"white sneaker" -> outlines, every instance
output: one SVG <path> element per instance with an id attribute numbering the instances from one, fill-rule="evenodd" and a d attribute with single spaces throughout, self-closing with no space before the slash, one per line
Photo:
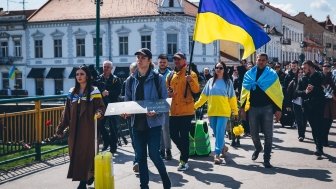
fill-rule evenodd
<path id="1" fill-rule="evenodd" d="M 186 163 L 182 161 L 181 160 L 178 167 L 178 171 L 185 171 L 189 169 L 189 167 L 188 163 Z"/>

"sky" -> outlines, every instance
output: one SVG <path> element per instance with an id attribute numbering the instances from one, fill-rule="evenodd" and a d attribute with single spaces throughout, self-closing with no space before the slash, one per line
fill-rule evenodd
<path id="1" fill-rule="evenodd" d="M 307 15 L 311 15 L 318 21 L 324 21 L 329 14 L 333 23 L 336 24 L 336 0 L 263 0 L 266 2 L 270 2 L 270 4 L 292 15 L 295 15 L 300 12 L 306 12 Z M 8 10 L 22 10 L 22 4 L 23 0 L 0 0 L 0 7 L 7 11 L 7 1 L 8 3 Z M 37 9 L 43 5 L 48 0 L 25 0 L 25 9 Z M 199 0 L 189 0 L 193 2 L 197 2 Z M 246 0 L 247 2 L 253 0 Z"/>

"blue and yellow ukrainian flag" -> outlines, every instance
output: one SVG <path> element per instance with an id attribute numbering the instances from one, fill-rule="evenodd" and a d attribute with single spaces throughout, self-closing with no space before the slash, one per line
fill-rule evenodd
<path id="1" fill-rule="evenodd" d="M 245 104 L 245 110 L 246 112 L 249 108 L 250 102 L 249 104 L 250 92 L 251 90 L 255 90 L 258 85 L 267 95 L 274 103 L 279 109 L 282 109 L 283 100 L 284 98 L 282 88 L 277 74 L 274 70 L 267 66 L 266 65 L 265 69 L 259 78 L 256 81 L 257 70 L 257 66 L 254 66 L 254 67 L 245 73 L 242 86 L 240 101 L 241 104 Z"/>
<path id="2" fill-rule="evenodd" d="M 270 40 L 269 36 L 265 33 L 263 29 L 259 26 L 250 18 L 244 13 L 230 0 L 201 0 L 199 6 L 199 11 L 196 20 L 195 28 L 194 33 L 194 40 L 203 43 L 210 43 L 215 40 L 226 40 L 236 42 L 241 44 L 244 48 L 243 60 L 250 55 L 255 52 L 255 50 L 259 48 L 265 44 Z"/>
<path id="3" fill-rule="evenodd" d="M 14 65 L 10 68 L 9 73 L 9 79 L 14 79 L 15 77 L 15 66 Z"/>

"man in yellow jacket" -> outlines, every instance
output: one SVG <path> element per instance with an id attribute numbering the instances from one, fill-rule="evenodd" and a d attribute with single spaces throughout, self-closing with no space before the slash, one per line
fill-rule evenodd
<path id="1" fill-rule="evenodd" d="M 184 171 L 188 169 L 189 149 L 189 133 L 191 125 L 191 121 L 193 117 L 194 113 L 194 102 L 193 93 L 198 93 L 200 89 L 197 76 L 192 70 L 188 75 L 186 57 L 183 53 L 177 52 L 173 57 L 175 66 L 175 70 L 168 75 L 167 80 L 168 92 L 168 96 L 172 98 L 170 113 L 170 135 L 173 142 L 175 143 L 181 154 L 180 157 L 180 162 L 178 168 L 179 171 Z"/>

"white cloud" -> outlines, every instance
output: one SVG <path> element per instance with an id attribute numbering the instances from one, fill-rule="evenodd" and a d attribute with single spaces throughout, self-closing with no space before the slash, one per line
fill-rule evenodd
<path id="1" fill-rule="evenodd" d="M 332 11 L 333 8 L 331 6 L 326 0 L 319 0 L 312 2 L 310 5 L 311 8 L 314 9 L 315 9 L 328 12 L 331 11 Z"/>
<path id="2" fill-rule="evenodd" d="M 275 4 L 270 4 L 273 6 L 280 9 L 285 12 L 291 15 L 295 15 L 299 12 L 298 11 L 294 9 L 292 4 L 289 3 L 285 4 L 279 4 L 273 3 Z"/>

